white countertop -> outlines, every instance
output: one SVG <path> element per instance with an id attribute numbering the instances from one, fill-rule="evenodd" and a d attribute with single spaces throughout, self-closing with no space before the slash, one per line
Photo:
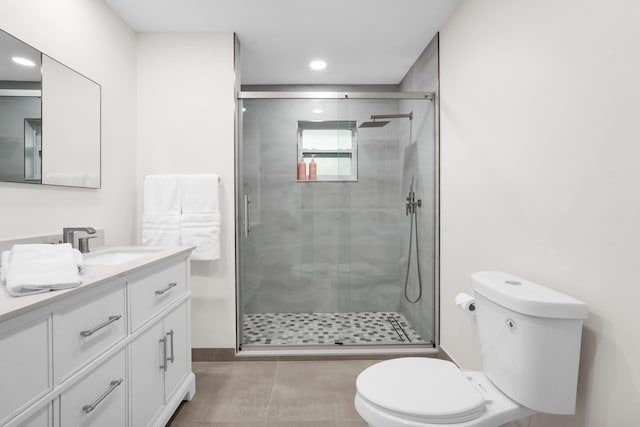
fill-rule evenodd
<path id="1" fill-rule="evenodd" d="M 110 252 L 145 252 L 144 256 L 129 261 L 114 265 L 86 265 L 85 270 L 81 277 L 81 285 L 76 288 L 45 292 L 31 295 L 15 297 L 8 294 L 5 286 L 0 285 L 0 321 L 3 321 L 71 296 L 80 294 L 105 282 L 173 257 L 190 254 L 195 247 L 191 246 L 163 247 L 137 246 L 123 246 L 119 247 L 107 247 L 95 250 L 85 255 L 86 259 Z"/>

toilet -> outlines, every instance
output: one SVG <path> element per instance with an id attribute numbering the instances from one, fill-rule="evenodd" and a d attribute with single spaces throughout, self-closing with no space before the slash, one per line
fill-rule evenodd
<path id="1" fill-rule="evenodd" d="M 504 272 L 489 271 L 473 273 L 471 279 L 475 302 L 475 309 L 483 371 L 473 371 L 461 369 L 451 362 L 432 358 L 410 357 L 387 360 L 373 365 L 361 372 L 356 381 L 355 409 L 370 427 L 423 427 L 447 425 L 461 427 L 495 427 L 540 412 L 555 414 L 574 414 L 575 408 L 582 324 L 587 315 L 587 306 L 583 302 L 548 288 Z"/>

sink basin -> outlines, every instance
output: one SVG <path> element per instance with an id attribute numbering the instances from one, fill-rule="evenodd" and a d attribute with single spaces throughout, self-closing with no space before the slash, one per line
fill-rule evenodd
<path id="1" fill-rule="evenodd" d="M 103 252 L 89 255 L 84 257 L 84 265 L 116 265 L 131 261 L 148 256 L 159 251 L 156 249 L 150 249 L 132 250 L 123 249 L 121 250 L 110 250 Z"/>

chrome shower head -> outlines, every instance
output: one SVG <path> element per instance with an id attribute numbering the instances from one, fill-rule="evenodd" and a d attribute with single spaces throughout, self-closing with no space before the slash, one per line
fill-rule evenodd
<path id="1" fill-rule="evenodd" d="M 388 124 L 390 122 L 388 121 L 375 121 L 375 119 L 372 121 L 367 122 L 363 122 L 357 127 L 362 128 L 373 128 L 382 127 Z"/>

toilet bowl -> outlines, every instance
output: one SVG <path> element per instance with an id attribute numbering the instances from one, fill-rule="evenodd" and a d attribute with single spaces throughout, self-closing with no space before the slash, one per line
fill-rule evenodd
<path id="1" fill-rule="evenodd" d="M 461 427 L 495 427 L 537 412 L 556 414 L 574 414 L 575 408 L 582 324 L 587 315 L 587 304 L 556 291 L 504 272 L 489 271 L 472 274 L 471 280 L 475 298 L 475 309 L 483 371 L 465 371 L 448 361 L 426 358 L 404 358 L 387 360 L 368 367 L 357 377 L 355 403 L 356 410 L 371 427 L 423 427 L 449 425 Z"/>
<path id="2" fill-rule="evenodd" d="M 372 427 L 424 427 L 450 425 L 462 427 L 495 427 L 520 418 L 532 415 L 535 411 L 518 404 L 507 397 L 494 386 L 483 372 L 461 370 L 451 362 L 438 359 L 413 357 L 387 360 L 371 366 L 363 371 L 357 378 L 356 385 L 355 407 L 360 416 Z"/>

